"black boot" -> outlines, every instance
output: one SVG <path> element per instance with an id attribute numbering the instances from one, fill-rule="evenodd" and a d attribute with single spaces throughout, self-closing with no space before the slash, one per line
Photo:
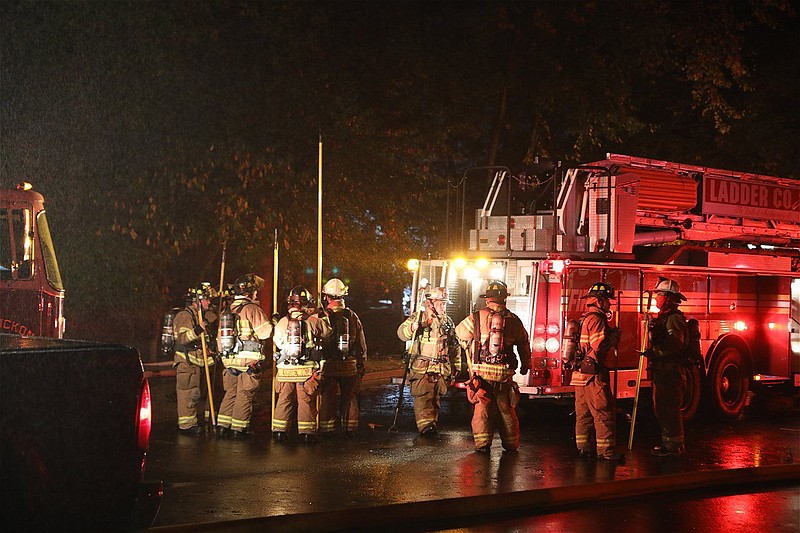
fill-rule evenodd
<path id="1" fill-rule="evenodd" d="M 217 438 L 222 439 L 226 439 L 231 438 L 231 434 L 232 430 L 228 427 L 220 426 L 217 429 Z"/>
<path id="2" fill-rule="evenodd" d="M 273 433 L 273 437 L 277 442 L 281 442 L 281 443 L 289 441 L 288 440 L 288 436 L 286 432 L 280 431 L 274 431 Z"/>

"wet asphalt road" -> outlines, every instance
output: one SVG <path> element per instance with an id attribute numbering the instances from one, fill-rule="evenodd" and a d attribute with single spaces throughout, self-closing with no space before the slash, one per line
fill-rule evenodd
<path id="1" fill-rule="evenodd" d="M 658 428 L 647 404 L 640 404 L 634 447 L 623 465 L 578 459 L 574 452 L 574 421 L 570 407 L 539 403 L 521 408 L 521 446 L 518 454 L 503 454 L 498 437 L 489 456 L 474 453 L 469 426 L 470 408 L 460 391 L 453 391 L 442 401 L 441 434 L 437 440 L 417 439 L 410 402 L 402 411 L 397 434 L 389 434 L 399 387 L 382 380 L 369 383 L 362 392 L 362 420 L 356 439 L 337 436 L 310 447 L 294 440 L 282 445 L 269 439 L 269 387 L 259 392 L 253 423 L 256 435 L 248 441 L 219 440 L 213 437 L 193 438 L 177 434 L 173 377 L 151 379 L 155 420 L 145 478 L 164 480 L 165 492 L 155 526 L 227 521 L 239 519 L 481 495 L 682 473 L 798 463 L 800 455 L 800 412 L 793 398 L 755 399 L 743 418 L 734 422 L 703 420 L 687 426 L 687 454 L 679 458 L 653 458 L 647 451 L 657 440 Z M 787 531 L 800 531 L 800 491 L 795 484 L 749 494 L 730 495 L 689 492 L 683 495 L 638 498 L 631 502 L 603 504 L 601 512 L 591 506 L 532 517 L 511 518 L 452 531 Z M 618 443 L 625 449 L 630 424 L 619 414 Z"/>

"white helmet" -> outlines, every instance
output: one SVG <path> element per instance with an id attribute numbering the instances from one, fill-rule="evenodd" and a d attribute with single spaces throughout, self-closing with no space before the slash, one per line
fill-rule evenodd
<path id="1" fill-rule="evenodd" d="M 336 278 L 331 278 L 324 286 L 322 290 L 323 295 L 325 295 L 335 299 L 339 299 L 348 294 L 348 288 L 340 279 Z"/>
<path id="2" fill-rule="evenodd" d="M 656 293 L 664 293 L 675 298 L 679 301 L 686 301 L 686 297 L 681 292 L 678 283 L 673 280 L 666 278 L 660 278 L 656 286 L 652 291 Z"/>
<path id="3" fill-rule="evenodd" d="M 446 288 L 436 287 L 430 288 L 430 287 L 426 289 L 425 298 L 434 301 L 443 301 L 446 303 L 451 303 L 448 298 L 447 290 Z"/>

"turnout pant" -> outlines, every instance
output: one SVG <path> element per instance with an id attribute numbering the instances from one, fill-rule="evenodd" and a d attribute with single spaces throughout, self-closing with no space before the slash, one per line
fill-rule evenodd
<path id="1" fill-rule="evenodd" d="M 217 419 L 217 425 L 228 428 L 238 432 L 243 432 L 248 430 L 253 409 L 253 402 L 256 391 L 259 386 L 259 379 L 251 373 L 243 372 L 237 374 L 226 368 L 223 373 L 223 385 L 225 392 Z"/>
<path id="2" fill-rule="evenodd" d="M 438 422 L 438 417 L 440 410 L 440 397 L 447 392 L 448 386 L 441 374 L 435 373 L 417 374 L 410 375 L 410 391 L 413 398 L 414 412 L 418 431 L 421 432 L 428 426 L 432 424 L 435 426 Z"/>
<path id="3" fill-rule="evenodd" d="M 609 457 L 615 454 L 615 415 L 613 411 L 613 400 L 608 379 L 597 373 L 585 386 L 575 386 L 575 405 L 576 423 L 575 432 L 577 449 L 589 453 L 596 453 L 600 456 Z"/>
<path id="4" fill-rule="evenodd" d="M 319 383 L 316 378 L 312 377 L 303 382 L 285 382 L 277 381 L 276 386 L 276 402 L 272 420 L 272 430 L 284 432 L 289 431 L 289 425 L 296 415 L 298 434 L 315 434 L 317 430 L 317 395 Z"/>
<path id="5" fill-rule="evenodd" d="M 336 431 L 337 415 L 340 403 L 343 431 L 352 432 L 358 430 L 360 411 L 358 403 L 358 395 L 361 384 L 361 376 L 357 375 L 350 376 L 327 376 L 323 378 L 319 386 L 320 404 L 319 418 L 320 422 L 320 434 L 330 434 Z"/>
<path id="6" fill-rule="evenodd" d="M 510 451 L 517 450 L 519 446 L 519 422 L 515 409 L 519 399 L 518 385 L 512 381 L 499 382 L 486 380 L 490 390 L 488 394 L 480 397 L 467 388 L 468 400 L 474 404 L 474 409 L 471 426 L 476 450 L 491 445 L 495 428 L 499 433 L 504 450 Z"/>
<path id="7" fill-rule="evenodd" d="M 661 442 L 663 447 L 669 450 L 675 450 L 684 445 L 684 435 L 681 411 L 683 385 L 685 378 L 683 365 L 675 361 L 657 361 L 652 363 L 651 370 L 653 381 L 653 401 L 655 414 L 661 429 Z"/>
<path id="8" fill-rule="evenodd" d="M 205 368 L 180 360 L 175 366 L 176 372 L 176 384 L 178 427 L 182 429 L 188 429 L 201 425 L 206 417 L 211 416 L 207 409 L 207 396 L 205 374 Z"/>

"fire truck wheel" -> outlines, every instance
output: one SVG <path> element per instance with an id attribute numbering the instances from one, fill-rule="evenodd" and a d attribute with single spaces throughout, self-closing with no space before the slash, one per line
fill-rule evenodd
<path id="1" fill-rule="evenodd" d="M 702 375 L 699 367 L 695 364 L 691 364 L 686 366 L 686 380 L 685 387 L 683 391 L 682 399 L 681 412 L 684 423 L 691 421 L 696 416 L 701 401 L 702 387 Z"/>
<path id="2" fill-rule="evenodd" d="M 723 347 L 717 355 L 709 373 L 709 385 L 712 405 L 717 415 L 725 419 L 734 419 L 738 417 L 745 407 L 749 386 L 749 373 L 747 364 L 741 350 L 735 346 L 729 345 Z"/>

